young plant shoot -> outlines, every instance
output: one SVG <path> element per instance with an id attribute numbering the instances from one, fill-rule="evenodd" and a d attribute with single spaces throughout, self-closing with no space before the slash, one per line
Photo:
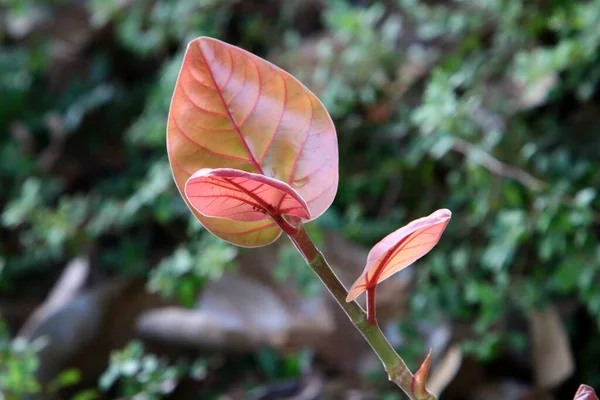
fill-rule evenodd
<path id="1" fill-rule="evenodd" d="M 375 285 L 427 254 L 437 243 L 451 216 L 450 210 L 441 209 L 426 217 L 414 221 L 387 236 L 370 251 L 365 270 L 348 292 L 308 235 L 303 224 L 320 216 L 332 203 L 338 188 L 338 153 L 335 127 L 328 113 L 316 96 L 291 75 L 272 64 L 246 51 L 212 38 L 202 37 L 192 41 L 187 48 L 170 107 L 167 134 L 167 148 L 171 167 L 177 187 L 191 211 L 209 232 L 228 242 L 243 247 L 258 247 L 273 243 L 284 231 L 382 361 L 389 377 L 413 400 L 432 400 L 437 398 L 426 390 L 426 383 L 430 362 L 430 354 L 414 376 L 383 335 L 375 316 Z M 364 291 L 367 293 L 368 314 L 353 300 Z"/>

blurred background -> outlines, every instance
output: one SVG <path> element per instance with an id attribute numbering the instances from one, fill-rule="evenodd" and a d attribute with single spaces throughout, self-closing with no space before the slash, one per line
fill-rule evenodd
<path id="1" fill-rule="evenodd" d="M 445 400 L 495 400 L 571 399 L 580 383 L 600 387 L 600 246 L 600 199 L 597 192 L 600 182 L 600 1 L 536 0 L 372 1 L 330 0 L 0 0 L 0 391 L 6 399 L 404 399 L 359 337 L 285 237 L 270 247 L 253 250 L 235 248 L 213 238 L 192 217 L 174 187 L 166 155 L 165 135 L 168 106 L 187 42 L 201 34 L 219 38 L 268 59 L 295 75 L 323 101 L 337 125 L 340 154 L 340 185 L 334 206 L 309 229 L 347 286 L 361 273 L 369 247 L 399 226 L 446 206 L 454 215 L 437 248 L 413 266 L 382 284 L 378 291 L 378 314 L 388 337 L 414 370 L 433 348 L 430 388 Z"/>

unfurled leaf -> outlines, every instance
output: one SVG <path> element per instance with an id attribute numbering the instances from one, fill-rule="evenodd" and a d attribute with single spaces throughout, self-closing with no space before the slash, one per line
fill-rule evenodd
<path id="1" fill-rule="evenodd" d="M 412 379 L 411 386 L 412 394 L 416 396 L 416 398 L 425 398 L 428 393 L 426 387 L 428 377 L 430 368 L 431 356 L 431 349 L 423 363 L 414 375 Z"/>
<path id="2" fill-rule="evenodd" d="M 429 252 L 437 243 L 448 223 L 452 213 L 446 209 L 440 209 L 428 216 L 416 220 L 390 234 L 373 247 L 369 253 L 366 266 L 363 272 L 350 289 L 346 300 L 350 302 L 367 289 L 374 289 L 376 285 L 392 275 L 408 266 Z"/>
<path id="3" fill-rule="evenodd" d="M 297 192 L 287 184 L 278 180 L 261 175 L 233 169 L 222 168 L 220 169 L 202 169 L 193 174 L 187 182 L 185 188 L 186 198 L 199 213 L 205 216 L 212 217 L 225 218 L 236 221 L 250 222 L 261 221 L 272 222 L 272 216 L 291 215 L 307 220 L 311 218 L 307 205 Z"/>
<path id="4" fill-rule="evenodd" d="M 167 146 L 172 170 L 179 192 L 184 195 L 186 182 L 196 171 L 206 168 L 213 169 L 230 168 L 264 176 L 285 183 L 303 199 L 311 219 L 318 217 L 330 206 L 337 190 L 338 178 L 338 163 L 337 140 L 334 126 L 327 112 L 316 96 L 289 74 L 270 63 L 241 49 L 211 38 L 202 37 L 192 41 L 188 46 L 170 107 L 167 136 Z M 200 222 L 213 234 L 234 244 L 250 247 L 265 245 L 275 240 L 282 232 L 276 224 L 252 213 L 246 214 L 247 221 L 204 215 L 192 207 L 189 200 L 184 198 Z"/>
<path id="5" fill-rule="evenodd" d="M 574 398 L 574 400 L 599 400 L 598 397 L 595 392 L 594 389 L 589 386 L 582 384 L 579 388 Z"/>

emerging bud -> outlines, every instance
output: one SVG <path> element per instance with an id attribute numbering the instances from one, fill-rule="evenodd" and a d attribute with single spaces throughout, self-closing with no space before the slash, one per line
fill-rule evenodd
<path id="1" fill-rule="evenodd" d="M 432 351 L 430 350 L 426 358 L 423 363 L 418 370 L 413 376 L 411 386 L 411 390 L 414 396 L 418 399 L 425 399 L 430 397 L 428 391 L 427 393 L 426 384 L 430 368 L 430 364 Z"/>

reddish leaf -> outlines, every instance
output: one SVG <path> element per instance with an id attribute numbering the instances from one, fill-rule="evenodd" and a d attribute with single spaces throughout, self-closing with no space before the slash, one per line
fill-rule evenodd
<path id="1" fill-rule="evenodd" d="M 579 388 L 574 398 L 574 400 L 599 400 L 598 397 L 595 392 L 594 389 L 589 386 L 582 384 Z"/>
<path id="2" fill-rule="evenodd" d="M 286 183 L 304 199 L 312 220 L 322 214 L 331 204 L 337 190 L 338 176 L 337 140 L 334 126 L 325 108 L 313 94 L 292 76 L 270 63 L 241 49 L 211 38 L 202 37 L 192 41 L 187 49 L 170 107 L 167 137 L 167 146 L 173 174 L 180 193 L 184 194 L 185 184 L 192 174 L 201 169 L 231 168 L 266 176 Z M 196 211 L 186 199 L 194 214 L 209 231 L 223 239 L 238 245 L 251 247 L 264 245 L 276 240 L 281 230 L 274 222 L 262 220 L 240 221 L 206 216 Z"/>
<path id="3" fill-rule="evenodd" d="M 405 268 L 429 252 L 437 243 L 451 216 L 451 212 L 446 209 L 440 209 L 428 216 L 416 220 L 390 234 L 373 247 L 369 253 L 366 266 L 363 272 L 351 288 L 346 299 L 350 302 L 367 289 L 374 289 L 376 285 L 395 273 Z"/>
<path id="4" fill-rule="evenodd" d="M 246 222 L 264 221 L 284 215 L 290 215 L 305 219 L 310 219 L 310 213 L 305 202 L 294 189 L 285 183 L 263 175 L 250 173 L 234 169 L 220 168 L 222 169 L 202 169 L 193 174 L 187 182 L 185 188 L 186 197 L 193 207 L 201 214 L 207 216 Z"/>

